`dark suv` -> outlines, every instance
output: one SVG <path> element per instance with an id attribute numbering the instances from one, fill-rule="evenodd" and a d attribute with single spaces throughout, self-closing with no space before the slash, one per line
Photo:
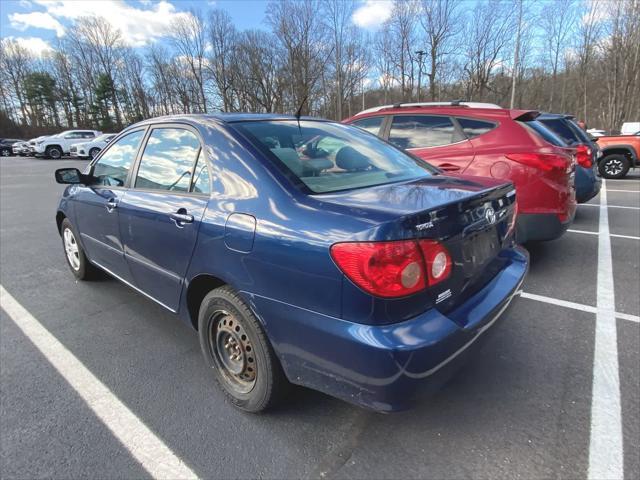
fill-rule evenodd
<path id="1" fill-rule="evenodd" d="M 576 156 L 577 161 L 575 182 L 576 188 L 576 198 L 579 203 L 584 203 L 588 201 L 599 193 L 601 186 L 601 180 L 597 175 L 597 167 L 598 159 L 601 155 L 601 151 L 597 144 L 591 138 L 577 123 L 573 116 L 569 115 L 548 113 L 543 113 L 537 119 L 558 136 L 565 142 L 567 146 L 576 148 L 577 152 Z"/>

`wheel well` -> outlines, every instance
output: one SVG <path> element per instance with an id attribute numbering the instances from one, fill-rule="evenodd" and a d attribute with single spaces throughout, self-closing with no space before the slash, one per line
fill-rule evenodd
<path id="1" fill-rule="evenodd" d="M 61 229 L 62 223 L 66 217 L 64 213 L 60 211 L 58 211 L 56 215 L 56 221 L 58 229 L 58 232 L 61 233 Z"/>
<path id="2" fill-rule="evenodd" d="M 63 148 L 59 145 L 55 144 L 53 145 L 47 145 L 45 149 L 45 151 L 47 151 L 51 148 L 56 147 L 62 152 L 63 152 Z"/>
<path id="3" fill-rule="evenodd" d="M 629 149 L 622 147 L 618 147 L 614 148 L 608 149 L 604 151 L 603 152 L 602 160 L 608 156 L 614 154 L 623 155 L 631 161 L 633 159 L 631 151 Z"/>
<path id="4" fill-rule="evenodd" d="M 226 283 L 222 280 L 214 276 L 206 274 L 202 274 L 192 279 L 189 284 L 186 295 L 187 304 L 190 320 L 195 330 L 198 330 L 198 321 L 199 309 L 203 299 L 210 291 L 225 285 Z"/>

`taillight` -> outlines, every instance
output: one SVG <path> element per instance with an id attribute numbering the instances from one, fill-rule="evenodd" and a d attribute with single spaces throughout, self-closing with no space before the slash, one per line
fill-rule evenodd
<path id="1" fill-rule="evenodd" d="M 591 148 L 585 145 L 580 145 L 576 147 L 576 159 L 578 164 L 585 168 L 592 168 L 592 153 Z"/>
<path id="2" fill-rule="evenodd" d="M 451 257 L 445 247 L 436 241 L 432 240 L 420 240 L 419 243 L 425 261 L 428 280 L 427 279 L 428 286 L 432 286 L 444 280 L 449 277 L 451 271 L 452 265 Z"/>
<path id="3" fill-rule="evenodd" d="M 568 165 L 568 160 L 565 156 L 554 154 L 532 153 L 511 153 L 504 156 L 509 159 L 525 165 L 535 167 L 547 172 L 556 169 L 565 170 Z"/>
<path id="4" fill-rule="evenodd" d="M 331 248 L 331 256 L 344 274 L 359 287 L 372 295 L 390 298 L 406 296 L 417 292 L 444 280 L 450 275 L 452 264 L 450 256 L 444 246 L 432 240 L 407 240 L 403 241 L 379 242 L 350 242 L 334 244 Z"/>

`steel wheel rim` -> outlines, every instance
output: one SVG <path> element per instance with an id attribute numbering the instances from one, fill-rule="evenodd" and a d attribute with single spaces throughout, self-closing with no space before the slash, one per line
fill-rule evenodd
<path id="1" fill-rule="evenodd" d="M 90 158 L 93 159 L 96 157 L 99 152 L 99 150 L 94 148 L 89 153 Z"/>
<path id="2" fill-rule="evenodd" d="M 79 248 L 74 235 L 72 231 L 68 228 L 66 228 L 63 234 L 64 242 L 64 246 L 68 261 L 72 268 L 76 271 L 78 271 L 80 267 Z"/>
<path id="3" fill-rule="evenodd" d="M 51 151 L 50 149 L 50 155 L 53 159 L 57 159 L 61 157 L 61 153 L 56 149 L 52 149 Z"/>
<path id="4" fill-rule="evenodd" d="M 605 165 L 605 172 L 610 175 L 617 175 L 621 173 L 623 169 L 623 166 L 621 161 L 617 159 L 613 159 L 608 161 Z"/>
<path id="5" fill-rule="evenodd" d="M 213 359 L 226 384 L 235 392 L 241 394 L 247 394 L 254 388 L 257 376 L 257 365 L 252 344 L 242 324 L 226 311 L 221 310 L 213 313 L 210 324 L 209 335 L 209 345 Z"/>

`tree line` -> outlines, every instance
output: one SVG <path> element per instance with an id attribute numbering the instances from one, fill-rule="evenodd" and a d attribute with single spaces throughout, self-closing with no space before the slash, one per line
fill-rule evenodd
<path id="1" fill-rule="evenodd" d="M 374 33 L 354 24 L 353 14 L 362 4 L 351 0 L 285 0 L 268 3 L 262 28 L 238 30 L 226 10 L 216 8 L 205 11 L 193 10 L 173 22 L 164 41 L 139 49 L 126 44 L 120 31 L 100 17 L 79 18 L 48 54 L 35 58 L 16 40 L 3 39 L 0 45 L 0 129 L 3 135 L 31 136 L 77 126 L 115 132 L 139 120 L 159 115 L 227 111 L 295 113 L 300 107 L 302 113 L 340 120 L 370 106 L 399 102 L 462 99 L 556 112 L 571 113 L 589 125 L 616 131 L 623 121 L 640 120 L 640 0 L 554 0 L 542 3 L 532 0 L 481 0 L 473 5 L 456 0 L 395 0 L 389 17 Z"/>

